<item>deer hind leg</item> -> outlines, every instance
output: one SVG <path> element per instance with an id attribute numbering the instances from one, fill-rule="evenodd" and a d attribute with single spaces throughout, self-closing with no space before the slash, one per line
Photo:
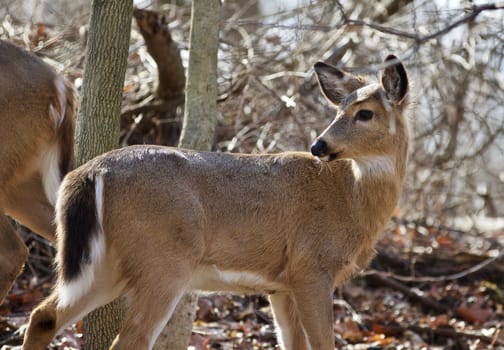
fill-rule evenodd
<path id="1" fill-rule="evenodd" d="M 32 312 L 24 340 L 23 346 L 23 350 L 44 350 L 49 344 L 56 334 L 66 327 L 77 321 L 93 310 L 110 302 L 124 293 L 125 282 L 112 282 L 119 280 L 109 271 L 106 273 L 97 273 L 91 288 L 78 298 L 67 302 L 67 297 L 60 298 L 64 294 L 68 294 L 68 291 L 63 291 L 64 286 L 60 281 L 51 295 L 46 299 Z"/>
<path id="2" fill-rule="evenodd" d="M 0 304 L 11 288 L 13 282 L 21 272 L 28 255 L 28 251 L 23 241 L 12 226 L 7 217 L 3 215 L 0 210 Z"/>
<path id="3" fill-rule="evenodd" d="M 273 313 L 277 332 L 278 341 L 282 350 L 305 350 L 309 349 L 303 327 L 298 316 L 295 304 L 291 294 L 289 293 L 276 293 L 270 295 L 269 298 Z"/>
<path id="4" fill-rule="evenodd" d="M 41 176 L 37 173 L 33 173 L 27 180 L 22 183 L 17 185 L 16 188 L 9 193 L 8 200 L 6 204 L 6 213 L 34 232 L 51 241 L 54 241 L 55 234 L 54 213 L 54 208 L 47 198 L 44 189 L 44 187 Z"/>
<path id="5" fill-rule="evenodd" d="M 115 295 L 100 293 L 96 291 L 91 291 L 83 296 L 72 305 L 64 306 L 58 305 L 58 293 L 57 290 L 32 311 L 27 330 L 24 337 L 23 350 L 45 350 L 55 336 L 66 327 L 77 321 L 91 311 L 100 306 L 107 304 L 115 299 Z"/>
<path id="6" fill-rule="evenodd" d="M 168 271 L 163 274 L 169 278 L 162 276 L 145 276 L 136 282 L 134 288 L 128 293 L 129 309 L 123 327 L 111 346 L 110 350 L 124 350 L 128 349 L 145 350 L 152 349 L 157 338 L 168 321 L 171 317 L 176 306 L 186 290 L 189 282 L 190 273 L 180 273 L 189 269 L 178 269 L 177 273 L 172 271 L 176 270 L 172 267 Z"/>
<path id="7" fill-rule="evenodd" d="M 332 301 L 332 289 L 329 283 L 321 283 L 317 280 L 309 281 L 296 286 L 293 290 L 293 295 L 298 315 L 305 332 L 309 345 L 309 349 L 316 350 L 334 350 L 333 314 Z"/>

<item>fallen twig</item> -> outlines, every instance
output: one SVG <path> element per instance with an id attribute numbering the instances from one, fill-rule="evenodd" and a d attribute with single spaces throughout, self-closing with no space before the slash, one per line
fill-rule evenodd
<path id="1" fill-rule="evenodd" d="M 500 346 L 504 345 L 504 342 L 500 341 L 495 337 L 486 336 L 478 333 L 458 331 L 452 328 L 434 328 L 426 326 L 408 325 L 404 327 L 417 333 L 427 333 L 452 338 L 457 338 L 461 337 L 473 339 L 477 339 L 487 344 L 495 346 Z"/>
<path id="2" fill-rule="evenodd" d="M 380 274 L 369 274 L 364 277 L 374 282 L 394 289 L 399 291 L 403 293 L 407 296 L 419 302 L 423 305 L 440 313 L 450 313 L 450 308 L 430 298 L 423 296 L 419 293 L 407 286 L 399 282 L 384 276 Z"/>
<path id="3" fill-rule="evenodd" d="M 483 269 L 487 266 L 496 261 L 504 257 L 504 251 L 502 251 L 497 255 L 487 259 L 471 267 L 460 272 L 448 275 L 442 276 L 403 276 L 399 275 L 389 272 L 385 272 L 372 269 L 364 272 L 363 273 L 364 276 L 373 275 L 380 275 L 380 276 L 404 282 L 424 283 L 435 282 L 441 282 L 455 280 L 465 277 L 471 274 L 479 271 Z"/>

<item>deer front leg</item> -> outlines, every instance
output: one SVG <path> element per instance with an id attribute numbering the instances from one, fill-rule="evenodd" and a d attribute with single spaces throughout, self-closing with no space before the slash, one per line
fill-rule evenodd
<path id="1" fill-rule="evenodd" d="M 305 332 L 309 345 L 309 349 L 314 350 L 334 350 L 333 314 L 332 301 L 332 289 L 331 284 L 327 281 L 322 281 L 319 279 L 312 279 L 309 281 L 304 281 L 300 284 L 296 285 L 293 290 L 293 295 L 298 315 Z"/>
<path id="2" fill-rule="evenodd" d="M 291 294 L 289 293 L 276 293 L 269 295 L 269 298 L 273 313 L 276 329 L 278 341 L 282 350 L 305 350 L 309 349 L 303 327 L 297 313 L 295 304 Z"/>
<path id="3" fill-rule="evenodd" d="M 28 256 L 28 251 L 24 243 L 10 223 L 7 217 L 0 213 L 0 303 L 1 303 L 11 287 L 14 281 L 20 273 Z"/>

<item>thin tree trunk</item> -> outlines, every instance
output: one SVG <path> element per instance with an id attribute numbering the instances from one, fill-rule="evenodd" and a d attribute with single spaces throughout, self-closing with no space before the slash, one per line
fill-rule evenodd
<path id="1" fill-rule="evenodd" d="M 133 5 L 133 0 L 93 0 L 86 53 L 84 74 L 80 108 L 77 116 L 75 157 L 77 166 L 98 155 L 117 147 L 119 136 L 119 121 L 122 93 L 124 82 L 128 52 Z M 117 301 L 93 312 L 84 319 L 86 349 L 98 350 L 107 349 L 118 332 L 124 318 L 125 310 L 124 302 Z"/>
<path id="2" fill-rule="evenodd" d="M 216 82 L 217 76 L 217 56 L 220 19 L 220 0 L 201 0 L 193 2 L 192 9 L 189 62 L 186 87 L 186 94 L 183 125 L 179 146 L 201 150 L 210 150 L 212 145 L 215 131 L 217 111 L 217 86 Z"/>
<path id="3" fill-rule="evenodd" d="M 197 295 L 191 293 L 183 296 L 183 297 L 177 306 L 169 322 L 159 336 L 153 349 L 156 350 L 186 350 L 188 346 L 189 341 L 192 330 L 192 325 L 195 315 L 197 304 Z"/>
<path id="4" fill-rule="evenodd" d="M 84 66 L 85 66 L 80 106 L 77 117 L 75 158 L 77 166 L 94 157 L 118 146 L 119 132 L 119 121 L 122 93 L 124 83 L 129 43 L 133 4 L 133 0 L 93 0 Z"/>
<path id="5" fill-rule="evenodd" d="M 183 127 L 179 147 L 203 150 L 211 150 L 213 142 L 217 118 L 217 54 L 219 37 L 220 15 L 220 0 L 201 0 L 192 2 L 191 32 L 190 37 L 189 64 L 186 85 L 186 94 Z M 160 336 L 154 348 L 156 350 L 185 350 L 187 347 L 195 314 L 197 297 L 188 293 L 179 303 L 172 318 Z"/>

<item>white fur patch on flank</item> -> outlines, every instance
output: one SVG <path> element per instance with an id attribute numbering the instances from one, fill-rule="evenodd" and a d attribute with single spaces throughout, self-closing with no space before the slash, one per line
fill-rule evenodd
<path id="1" fill-rule="evenodd" d="M 254 273 L 245 271 L 232 271 L 230 270 L 226 271 L 220 270 L 216 268 L 217 273 L 219 277 L 219 279 L 226 283 L 233 285 L 242 285 L 254 287 L 257 286 L 266 286 L 269 284 L 271 284 L 262 277 Z"/>
<path id="2" fill-rule="evenodd" d="M 57 144 L 52 144 L 46 151 L 42 156 L 39 161 L 39 168 L 41 173 L 44 191 L 47 199 L 54 206 L 56 202 L 57 192 L 61 182 L 61 176 L 59 166 L 59 153 Z"/>
<path id="3" fill-rule="evenodd" d="M 281 289 L 281 285 L 277 283 L 268 280 L 258 274 L 252 272 L 246 271 L 220 270 L 217 266 L 205 266 L 197 269 L 192 276 L 189 288 L 200 291 L 245 291 L 250 292 L 254 291 L 275 290 Z"/>
<path id="4" fill-rule="evenodd" d="M 57 100 L 58 106 L 55 106 L 51 103 L 49 107 L 49 113 L 52 118 L 57 130 L 61 124 L 65 115 L 66 109 L 66 94 L 67 92 L 65 82 L 60 76 L 55 78 L 54 82 L 57 92 Z"/>
<path id="5" fill-rule="evenodd" d="M 367 176 L 372 177 L 378 177 L 391 175 L 394 176 L 395 172 L 394 162 L 392 158 L 385 156 L 377 156 L 374 157 L 359 159 L 352 160 L 352 168 L 355 178 L 357 181 Z"/>
<path id="6" fill-rule="evenodd" d="M 98 224 L 97 232 L 93 233 L 90 245 L 90 264 L 82 263 L 80 275 L 74 280 L 70 282 L 62 282 L 58 289 L 59 293 L 58 307 L 61 308 L 71 306 L 89 290 L 95 279 L 95 270 L 102 261 L 105 255 L 106 248 L 105 243 L 105 238 L 102 225 L 103 221 L 103 179 L 101 175 L 97 175 L 95 179 L 95 193 L 96 209 Z"/>
<path id="7" fill-rule="evenodd" d="M 95 178 L 95 194 L 96 208 L 98 223 L 100 227 L 101 230 L 103 230 L 103 185 L 104 187 L 103 179 L 102 175 L 98 174 Z"/>

